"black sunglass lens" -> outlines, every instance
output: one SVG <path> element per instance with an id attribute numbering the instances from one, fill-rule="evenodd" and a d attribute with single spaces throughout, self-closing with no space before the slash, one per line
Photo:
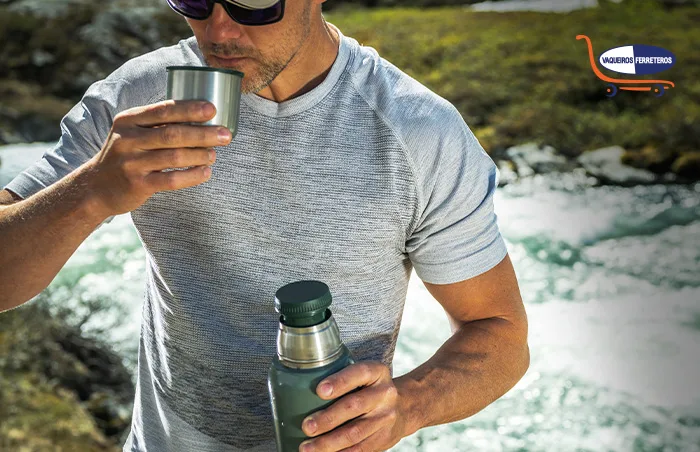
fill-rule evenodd
<path id="1" fill-rule="evenodd" d="M 209 6 L 207 0 L 167 0 L 169 5 L 178 12 L 192 18 L 199 18 L 204 19 L 208 17 L 209 13 Z"/>
<path id="2" fill-rule="evenodd" d="M 238 22 L 244 25 L 262 25 L 272 23 L 277 21 L 282 17 L 283 11 L 283 2 L 281 1 L 270 7 L 262 9 L 248 9 L 229 2 L 224 1 L 225 8 L 231 17 Z"/>
<path id="3" fill-rule="evenodd" d="M 224 0 L 219 2 L 223 5 L 230 17 L 237 22 L 244 25 L 263 25 L 273 23 L 278 21 L 282 18 L 284 11 L 284 1 L 282 0 L 267 8 L 259 9 L 250 9 Z M 167 0 L 169 6 L 177 12 L 188 17 L 196 19 L 205 19 L 209 17 L 211 4 L 212 0 Z"/>

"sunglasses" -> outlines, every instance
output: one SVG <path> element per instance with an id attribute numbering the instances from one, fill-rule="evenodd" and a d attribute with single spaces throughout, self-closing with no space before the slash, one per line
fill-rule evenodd
<path id="1" fill-rule="evenodd" d="M 212 14 L 215 3 L 220 3 L 232 20 L 242 25 L 251 26 L 268 25 L 279 21 L 283 18 L 284 12 L 285 0 L 242 0 L 238 1 L 230 0 L 167 0 L 168 5 L 176 12 L 186 17 L 197 20 L 203 20 L 208 18 Z"/>

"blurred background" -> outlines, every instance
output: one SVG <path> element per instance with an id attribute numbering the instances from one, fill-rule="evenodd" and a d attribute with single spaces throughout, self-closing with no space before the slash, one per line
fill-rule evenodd
<path id="1" fill-rule="evenodd" d="M 526 0 L 477 3 L 454 0 L 327 0 L 325 18 L 445 98 L 458 108 L 501 171 L 495 208 L 520 282 L 530 321 L 531 366 L 524 378 L 505 396 L 467 420 L 421 430 L 401 441 L 393 451 L 679 451 L 700 451 L 700 57 L 700 5 L 691 0 Z M 0 314 L 0 451 L 119 451 L 128 431 L 134 394 L 133 379 L 144 286 L 145 256 L 129 216 L 121 216 L 93 233 L 44 292 L 20 308 Z M 103 78 L 128 59 L 192 35 L 184 20 L 158 0 L 0 0 L 0 188 L 57 141 L 60 121 L 93 81 Z M 578 33 L 590 36 L 596 57 L 609 48 L 632 44 L 656 45 L 672 51 L 678 59 L 674 68 L 651 77 L 674 81 L 676 86 L 657 98 L 651 93 L 621 91 L 612 98 L 591 68 L 586 41 L 576 40 Z M 394 362 L 395 376 L 404 374 L 428 359 L 450 335 L 446 315 L 413 273 Z"/>

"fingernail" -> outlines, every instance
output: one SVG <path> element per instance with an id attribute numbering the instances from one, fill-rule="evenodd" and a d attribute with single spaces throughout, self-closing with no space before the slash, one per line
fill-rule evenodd
<path id="1" fill-rule="evenodd" d="M 308 432 L 312 434 L 316 432 L 317 428 L 317 424 L 314 420 L 310 418 L 305 421 L 304 425 L 304 429 Z"/>
<path id="2" fill-rule="evenodd" d="M 221 142 L 227 142 L 231 139 L 231 135 L 229 130 L 226 128 L 220 128 L 218 131 L 218 137 Z"/>
<path id="3" fill-rule="evenodd" d="M 208 117 L 214 114 L 215 112 L 215 108 L 212 104 L 207 102 L 202 105 L 202 111 L 204 115 L 204 116 Z"/>
<path id="4" fill-rule="evenodd" d="M 327 383 L 324 383 L 319 386 L 319 393 L 324 396 L 330 396 L 332 392 L 332 388 L 331 384 Z"/>
<path id="5" fill-rule="evenodd" d="M 209 162 L 214 162 L 216 155 L 216 154 L 214 150 L 210 150 L 208 153 L 209 157 Z"/>
<path id="6" fill-rule="evenodd" d="M 209 177 L 211 175 L 212 171 L 211 167 L 205 167 L 203 170 L 204 175 L 205 177 Z"/>
<path id="7" fill-rule="evenodd" d="M 304 452 L 312 452 L 314 449 L 311 443 L 312 442 L 305 442 L 301 443 L 301 451 Z"/>

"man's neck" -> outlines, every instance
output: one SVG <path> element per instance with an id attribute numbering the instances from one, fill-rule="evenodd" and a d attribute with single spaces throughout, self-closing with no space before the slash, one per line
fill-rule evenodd
<path id="1" fill-rule="evenodd" d="M 333 27 L 323 20 L 321 27 L 315 27 L 316 31 L 311 33 L 299 50 L 286 67 L 270 85 L 256 94 L 261 97 L 279 103 L 298 97 L 310 91 L 323 82 L 330 71 L 339 51 L 339 35 Z"/>

